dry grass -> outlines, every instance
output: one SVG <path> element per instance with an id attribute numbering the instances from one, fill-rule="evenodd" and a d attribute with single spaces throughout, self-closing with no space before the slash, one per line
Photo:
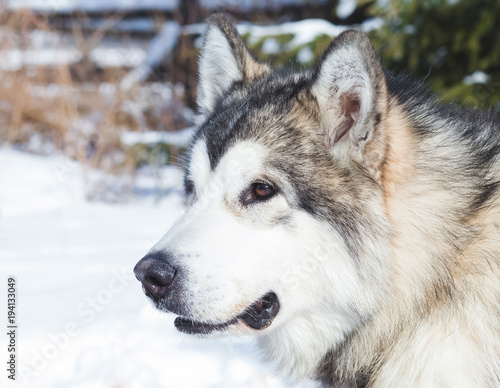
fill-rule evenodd
<path id="1" fill-rule="evenodd" d="M 88 165 L 112 173 L 134 172 L 141 156 L 120 144 L 120 132 L 126 130 L 178 130 L 189 124 L 179 113 L 184 109 L 182 93 L 174 92 L 175 88 L 165 83 L 164 88 L 171 88 L 171 98 L 158 98 L 162 86 L 141 83 L 126 91 L 120 87 L 120 81 L 131 69 L 124 67 L 101 68 L 89 59 L 89 52 L 103 41 L 108 31 L 121 18 L 113 16 L 97 30 L 89 33 L 78 28 L 78 22 L 71 32 L 54 32 L 43 16 L 24 11 L 9 12 L 5 10 L 0 15 L 0 132 L 0 142 L 7 142 L 33 152 L 49 152 L 55 149 L 60 150 L 70 157 Z M 43 50 L 60 55 L 71 52 L 80 53 L 79 59 L 70 63 L 63 62 L 47 64 L 33 57 L 27 61 L 15 63 L 13 56 L 37 55 L 35 50 Z M 178 150 L 169 146 L 168 153 L 175 158 Z M 40 49 L 39 37 L 45 37 Z M 123 42 L 125 48 L 132 36 Z"/>

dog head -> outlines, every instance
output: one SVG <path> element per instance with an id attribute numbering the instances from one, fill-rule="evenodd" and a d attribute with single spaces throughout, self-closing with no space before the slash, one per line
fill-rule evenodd
<path id="1" fill-rule="evenodd" d="M 268 65 L 257 62 L 250 54 L 232 24 L 222 16 L 217 15 L 208 20 L 199 65 L 199 126 L 190 148 L 185 180 L 189 206 L 185 214 L 136 266 L 135 271 L 146 293 L 159 309 L 177 314 L 175 325 L 181 332 L 200 335 L 266 333 L 292 345 L 298 335 L 305 341 L 316 341 L 319 348 L 332 346 L 332 341 L 339 341 L 369 318 L 382 295 L 385 276 L 386 219 L 380 182 L 385 143 L 383 127 L 387 98 L 383 71 L 368 39 L 360 32 L 348 31 L 335 38 L 315 70 L 298 72 L 288 69 L 272 70 Z"/>

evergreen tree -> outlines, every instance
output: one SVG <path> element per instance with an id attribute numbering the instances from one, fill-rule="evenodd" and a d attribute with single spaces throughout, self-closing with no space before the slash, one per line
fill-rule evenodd
<path id="1" fill-rule="evenodd" d="M 500 112 L 500 2 L 496 0 L 465 0 L 461 1 L 445 0 L 392 0 L 387 4 L 372 10 L 374 16 L 382 16 L 386 22 L 380 30 L 373 31 L 370 35 L 387 68 L 416 74 L 421 77 L 425 77 L 434 89 L 444 91 L 444 98 L 448 100 L 457 100 L 469 105 L 480 107 L 494 106 Z"/>

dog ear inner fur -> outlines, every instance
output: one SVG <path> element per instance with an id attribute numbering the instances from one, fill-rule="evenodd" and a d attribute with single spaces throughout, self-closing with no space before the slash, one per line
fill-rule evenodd
<path id="1" fill-rule="evenodd" d="M 343 159 L 354 160 L 367 170 L 378 169 L 378 160 L 372 160 L 374 155 L 365 146 L 369 143 L 379 143 L 379 151 L 385 148 L 383 137 L 383 132 L 379 125 L 385 116 L 387 108 L 387 96 L 385 78 L 381 64 L 373 48 L 365 34 L 355 30 L 348 30 L 337 37 L 328 48 L 316 70 L 312 92 L 318 102 L 326 146 L 337 156 Z"/>

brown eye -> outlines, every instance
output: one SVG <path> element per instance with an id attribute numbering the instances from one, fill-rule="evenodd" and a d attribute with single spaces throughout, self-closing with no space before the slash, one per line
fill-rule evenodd
<path id="1" fill-rule="evenodd" d="M 273 195 L 274 191 L 273 187 L 267 184 L 261 183 L 257 183 L 253 185 L 253 193 L 256 199 L 265 199 Z"/>
<path id="2" fill-rule="evenodd" d="M 244 206 L 253 204 L 257 202 L 262 202 L 272 197 L 276 192 L 273 186 L 269 184 L 261 182 L 256 182 L 249 186 L 241 195 L 241 201 Z"/>

